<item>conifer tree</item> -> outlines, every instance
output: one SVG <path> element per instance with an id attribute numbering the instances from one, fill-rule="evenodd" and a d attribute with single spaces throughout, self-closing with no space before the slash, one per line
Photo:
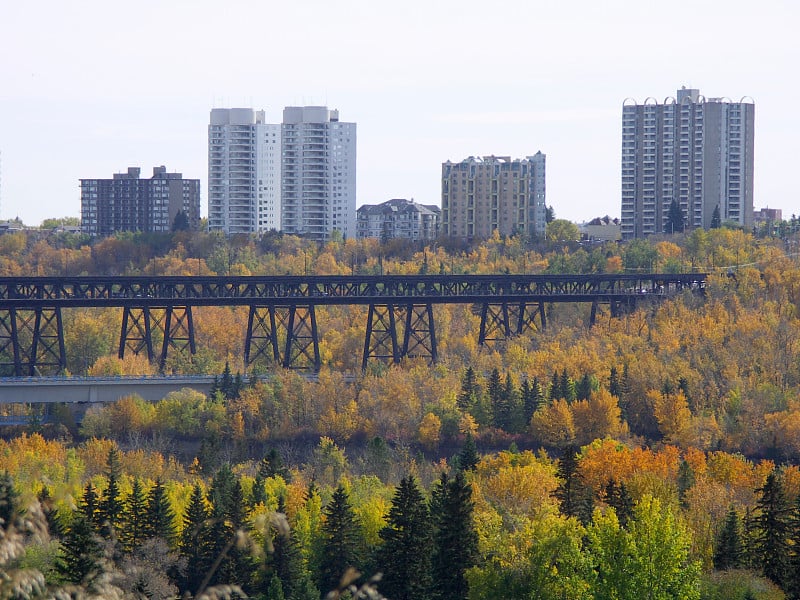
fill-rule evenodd
<path id="1" fill-rule="evenodd" d="M 588 400 L 593 390 L 593 385 L 591 377 L 588 373 L 584 373 L 584 374 L 576 386 L 576 399 L 581 400 Z"/>
<path id="2" fill-rule="evenodd" d="M 124 509 L 121 521 L 120 540 L 122 547 L 126 552 L 131 553 L 136 550 L 147 536 L 148 519 L 147 516 L 147 501 L 145 493 L 139 478 L 135 478 L 132 484 L 132 489 L 124 504 Z"/>
<path id="3" fill-rule="evenodd" d="M 621 384 L 618 372 L 616 367 L 612 366 L 610 371 L 609 382 L 609 393 L 613 396 L 619 398 L 621 393 Z"/>
<path id="4" fill-rule="evenodd" d="M 119 481 L 121 474 L 121 468 L 119 452 L 113 445 L 108 454 L 105 474 L 108 481 L 106 489 L 98 505 L 98 518 L 101 528 L 101 535 L 105 538 L 111 540 L 116 539 L 123 515 L 124 505 L 119 488 Z"/>
<path id="5" fill-rule="evenodd" d="M 503 388 L 499 371 L 496 367 L 491 372 L 487 388 L 487 392 L 492 419 L 492 425 L 501 428 L 500 421 L 503 415 Z"/>
<path id="6" fill-rule="evenodd" d="M 721 218 L 720 207 L 718 203 L 714 209 L 711 220 L 709 228 L 712 229 L 717 229 L 721 227 Z"/>
<path id="7" fill-rule="evenodd" d="M 88 523 L 94 532 L 99 534 L 101 529 L 100 522 L 97 493 L 91 482 L 87 482 L 82 498 L 78 506 L 79 513 L 86 517 Z"/>
<path id="8" fill-rule="evenodd" d="M 687 491 L 693 487 L 695 483 L 695 476 L 690 464 L 684 458 L 679 465 L 677 483 L 679 500 L 683 508 L 687 508 L 686 497 Z"/>
<path id="9" fill-rule="evenodd" d="M 563 398 L 561 391 L 561 383 L 559 375 L 557 371 L 553 371 L 549 391 L 549 398 L 551 402 L 554 400 Z"/>
<path id="10" fill-rule="evenodd" d="M 718 570 L 736 569 L 742 567 L 743 547 L 742 538 L 741 521 L 738 514 L 732 505 L 728 512 L 722 528 L 719 533 L 716 539 L 714 551 L 714 567 Z"/>
<path id="11" fill-rule="evenodd" d="M 606 503 L 614 509 L 620 526 L 625 528 L 630 520 L 633 516 L 634 503 L 623 481 L 617 485 L 616 481 L 612 478 L 608 482 L 604 490 L 604 495 Z"/>
<path id="12" fill-rule="evenodd" d="M 227 464 L 216 473 L 212 482 L 209 494 L 212 503 L 210 524 L 205 533 L 210 556 L 215 561 L 216 567 L 210 574 L 208 585 L 215 585 L 220 583 L 240 585 L 245 590 L 250 588 L 253 566 L 246 551 L 235 543 L 240 529 L 245 529 L 245 512 L 243 492 L 240 482 Z"/>
<path id="13" fill-rule="evenodd" d="M 176 540 L 176 533 L 175 514 L 171 504 L 166 494 L 166 491 L 160 478 L 157 478 L 153 487 L 148 494 L 146 510 L 147 515 L 145 532 L 148 537 L 156 537 L 165 540 L 170 548 L 174 547 Z"/>
<path id="14" fill-rule="evenodd" d="M 92 584 L 102 572 L 101 561 L 103 554 L 101 542 L 85 513 L 80 511 L 74 515 L 71 523 L 60 543 L 60 551 L 55 563 L 56 570 L 62 580 L 69 583 L 87 586 Z"/>
<path id="15" fill-rule="evenodd" d="M 219 388 L 224 398 L 229 400 L 232 396 L 234 382 L 229 363 L 226 361 L 224 369 L 219 382 Z"/>
<path id="16" fill-rule="evenodd" d="M 785 588 L 791 600 L 800 600 L 800 495 L 798 495 L 793 504 L 789 519 L 789 541 L 791 545 L 791 553 L 789 559 L 789 568 Z"/>
<path id="17" fill-rule="evenodd" d="M 61 513 L 56 509 L 48 487 L 44 486 L 37 496 L 45 516 L 49 533 L 51 538 L 60 539 L 67 530 L 63 521 Z"/>
<path id="18" fill-rule="evenodd" d="M 527 377 L 524 378 L 520 387 L 520 393 L 522 404 L 522 417 L 526 426 L 530 423 L 531 418 L 536 409 L 532 393 L 532 387 Z"/>
<path id="19" fill-rule="evenodd" d="M 458 408 L 464 412 L 470 412 L 476 403 L 477 399 L 480 394 L 480 387 L 477 381 L 474 369 L 470 365 L 466 370 L 462 379 L 461 390 L 458 396 L 457 401 Z"/>
<path id="20" fill-rule="evenodd" d="M 684 231 L 685 218 L 679 203 L 673 198 L 670 204 L 669 212 L 667 218 L 664 229 L 664 233 L 671 234 L 680 233 Z"/>
<path id="21" fill-rule="evenodd" d="M 319 590 L 333 590 L 338 589 L 341 579 L 350 568 L 360 569 L 362 561 L 364 544 L 360 526 L 349 500 L 349 495 L 342 485 L 339 485 L 329 502 L 323 510 L 325 518 L 321 528 L 322 541 L 320 550 L 319 567 Z"/>
<path id="22" fill-rule="evenodd" d="M 431 577 L 432 541 L 430 533 L 430 518 L 426 502 L 413 477 L 407 476 L 402 479 L 396 490 L 387 519 L 387 525 L 378 533 L 384 544 L 378 549 L 377 562 L 378 571 L 382 573 L 382 578 L 379 586 L 382 593 L 393 600 L 426 600 L 430 598 Z"/>
<path id="23" fill-rule="evenodd" d="M 768 475 L 763 487 L 759 489 L 760 497 L 757 503 L 757 512 L 755 516 L 756 534 L 756 554 L 759 564 L 764 576 L 781 586 L 785 583 L 787 575 L 789 550 L 788 538 L 789 520 L 789 507 L 785 494 L 781 478 L 773 471 Z"/>
<path id="24" fill-rule="evenodd" d="M 193 489 L 183 517 L 183 527 L 180 538 L 179 551 L 186 560 L 187 566 L 181 587 L 182 591 L 196 595 L 210 565 L 213 560 L 207 546 L 207 537 L 206 532 L 208 528 L 209 513 L 206 507 L 205 495 L 199 483 L 196 483 Z"/>
<path id="25" fill-rule="evenodd" d="M 757 533 L 755 527 L 755 519 L 750 507 L 746 507 L 744 516 L 742 520 L 742 539 L 743 551 L 741 560 L 743 568 L 754 569 L 758 563 L 757 552 Z"/>
<path id="26" fill-rule="evenodd" d="M 468 432 L 466 436 L 465 442 L 458 456 L 458 465 L 461 470 L 469 471 L 473 471 L 475 470 L 480 459 L 472 434 Z"/>
<path id="27" fill-rule="evenodd" d="M 12 477 L 7 471 L 3 471 L 0 475 L 0 530 L 7 529 L 15 517 L 19 508 L 18 504 L 19 495 L 14 486 Z"/>
<path id="28" fill-rule="evenodd" d="M 468 595 L 468 585 L 465 575 L 466 571 L 476 563 L 478 555 L 477 544 L 477 535 L 473 521 L 472 487 L 466 480 L 463 472 L 458 471 L 452 479 L 444 472 L 432 491 L 430 505 L 430 512 L 433 525 L 433 540 L 432 577 L 433 581 L 432 598 L 436 600 L 465 600 Z"/>
<path id="29" fill-rule="evenodd" d="M 266 572 L 267 584 L 271 585 L 270 580 L 276 576 L 281 583 L 282 591 L 287 598 L 292 598 L 299 587 L 299 583 L 304 574 L 299 544 L 297 539 L 292 531 L 275 530 L 271 537 L 271 548 L 267 548 Z M 286 509 L 284 496 L 279 496 L 277 509 L 277 513 L 285 513 Z"/>
<path id="30" fill-rule="evenodd" d="M 270 580 L 264 596 L 264 600 L 285 600 L 286 596 L 284 594 L 283 586 L 281 580 L 275 575 L 273 575 Z"/>
<path id="31" fill-rule="evenodd" d="M 580 474 L 577 450 L 576 446 L 567 446 L 559 460 L 557 473 L 560 483 L 553 494 L 559 502 L 560 511 L 566 517 L 577 517 L 582 523 L 586 524 L 591 521 L 592 513 L 594 509 L 594 503 L 591 490 L 585 484 Z"/>

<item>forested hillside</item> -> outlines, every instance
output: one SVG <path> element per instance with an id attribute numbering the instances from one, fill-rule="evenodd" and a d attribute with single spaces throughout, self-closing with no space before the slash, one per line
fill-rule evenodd
<path id="1" fill-rule="evenodd" d="M 127 235 L 94 242 L 67 233 L 38 238 L 21 233 L 0 235 L 0 275 L 123 274 L 232 274 L 709 272 L 705 292 L 647 304 L 617 318 L 601 312 L 590 328 L 588 306 L 549 305 L 547 327 L 486 348 L 477 345 L 480 318 L 471 306 L 435 306 L 440 360 L 433 367 L 420 360 L 389 366 L 376 361 L 361 373 L 366 307 L 318 307 L 323 368 L 316 382 L 265 363 L 254 373 L 242 373 L 247 309 L 202 307 L 194 314 L 199 353 L 172 357 L 168 371 L 219 375 L 219 385 L 210 397 L 186 389 L 151 404 L 133 396 L 87 413 L 78 427 L 63 410 L 54 422 L 7 430 L 0 447 L 0 513 L 6 533 L 0 568 L 36 580 L 31 598 L 71 583 L 102 595 L 143 593 L 152 598 L 207 590 L 271 598 L 318 598 L 351 569 L 384 577 L 372 585 L 389 598 L 800 598 L 800 271 L 796 238 L 757 238 L 730 228 L 616 245 L 525 244 L 521 239 L 495 239 L 471 248 L 443 242 L 423 248 L 394 242 L 335 240 L 322 246 L 291 236 L 229 239 L 205 233 L 154 237 Z M 71 309 L 63 314 L 71 374 L 152 374 L 155 368 L 139 357 L 115 358 L 121 314 L 113 309 Z"/>

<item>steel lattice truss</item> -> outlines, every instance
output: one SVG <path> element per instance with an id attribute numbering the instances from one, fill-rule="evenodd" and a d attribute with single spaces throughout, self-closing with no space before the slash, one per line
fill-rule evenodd
<path id="1" fill-rule="evenodd" d="M 63 371 L 66 365 L 61 310 L 74 307 L 122 307 L 123 313 L 118 355 L 144 352 L 164 370 L 169 352 L 195 353 L 193 306 L 248 306 L 250 310 L 245 341 L 245 363 L 267 362 L 300 369 L 319 370 L 320 360 L 315 307 L 328 305 L 365 305 L 369 308 L 362 366 L 371 358 L 397 363 L 405 357 L 422 357 L 433 363 L 437 358 L 434 304 L 469 303 L 481 317 L 480 344 L 495 344 L 511 337 L 537 331 L 546 327 L 546 304 L 562 302 L 592 303 L 590 322 L 594 322 L 598 304 L 607 304 L 615 317 L 644 299 L 657 301 L 687 291 L 704 294 L 706 273 L 688 274 L 550 275 L 285 276 L 274 277 L 0 277 L 0 372 L 17 375 L 36 374 L 40 368 Z M 161 352 L 156 356 L 153 343 L 161 341 Z"/>

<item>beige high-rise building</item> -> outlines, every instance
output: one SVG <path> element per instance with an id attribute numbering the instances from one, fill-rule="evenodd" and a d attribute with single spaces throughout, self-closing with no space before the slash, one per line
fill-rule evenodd
<path id="1" fill-rule="evenodd" d="M 513 160 L 509 157 L 487 156 L 480 158 L 470 157 L 458 163 L 447 162 L 442 164 L 442 194 L 441 231 L 443 235 L 468 239 L 485 239 L 490 237 L 495 229 L 504 236 L 520 233 L 534 237 L 544 235 L 546 222 L 545 185 L 545 154 L 538 151 L 535 155 Z"/>

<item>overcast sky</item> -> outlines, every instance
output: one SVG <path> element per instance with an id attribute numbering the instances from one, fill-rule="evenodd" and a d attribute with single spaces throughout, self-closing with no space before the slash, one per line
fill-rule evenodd
<path id="1" fill-rule="evenodd" d="M 0 1 L 0 216 L 38 225 L 45 217 L 80 216 L 79 178 L 106 178 L 137 165 L 147 177 L 158 164 L 202 181 L 202 215 L 207 213 L 207 123 L 212 107 L 250 107 L 266 110 L 269 122 L 280 122 L 284 105 L 322 104 L 340 110 L 340 120 L 358 123 L 358 205 L 400 197 L 439 205 L 441 163 L 474 155 L 547 155 L 547 202 L 559 217 L 579 221 L 620 212 L 621 105 L 625 98 L 662 100 L 683 85 L 699 88 L 705 97 L 753 98 L 756 105 L 755 204 L 800 214 L 800 197 L 795 179 L 800 157 L 800 3 L 795 0 L 660 1 L 634 0 L 439 0 L 392 2 L 381 0 L 262 0 Z"/>

